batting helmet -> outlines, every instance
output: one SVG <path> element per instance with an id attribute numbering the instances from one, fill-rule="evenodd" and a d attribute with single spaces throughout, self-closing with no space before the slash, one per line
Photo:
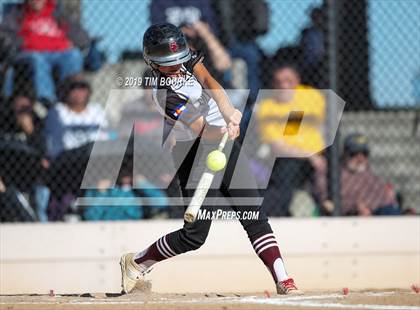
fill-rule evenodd
<path id="1" fill-rule="evenodd" d="M 146 31 L 143 38 L 143 55 L 145 62 L 149 65 L 152 63 L 162 66 L 170 66 L 180 64 L 188 61 L 191 57 L 190 49 L 188 48 L 186 38 L 179 28 L 172 24 L 168 23 L 164 23 L 160 24 L 155 24 L 149 27 Z"/>

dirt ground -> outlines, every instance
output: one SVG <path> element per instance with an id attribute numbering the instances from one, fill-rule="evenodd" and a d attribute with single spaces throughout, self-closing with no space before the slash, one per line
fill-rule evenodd
<path id="1" fill-rule="evenodd" d="M 283 309 L 299 310 L 308 309 L 318 310 L 323 309 L 339 309 L 343 310 L 352 309 L 393 310 L 420 310 L 420 294 L 413 291 L 393 290 L 380 291 L 376 290 L 369 291 L 350 291 L 346 296 L 343 292 L 323 291 L 316 291 L 306 292 L 302 295 L 290 296 L 280 296 L 272 292 L 262 292 L 251 294 L 237 294 L 233 293 L 219 294 L 214 293 L 202 294 L 158 294 L 150 292 L 139 292 L 127 295 L 123 295 L 115 293 L 95 293 L 60 295 L 0 295 L 0 310 L 32 309 L 49 310 L 53 309 L 64 310 L 76 309 L 89 310 L 107 309 L 138 310 L 196 310 L 238 310 Z"/>

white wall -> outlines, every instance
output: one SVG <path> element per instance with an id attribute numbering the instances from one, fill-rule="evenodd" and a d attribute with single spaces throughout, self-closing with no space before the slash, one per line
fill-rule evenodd
<path id="1" fill-rule="evenodd" d="M 340 289 L 346 286 L 352 289 L 371 288 L 407 288 L 413 283 L 420 283 L 420 217 L 399 217 L 393 218 L 282 219 L 271 220 L 288 271 L 302 289 Z M 119 256 L 124 252 L 141 250 L 163 234 L 178 229 L 182 223 L 177 220 L 59 224 L 11 224 L 0 226 L 0 294 L 23 293 L 47 293 L 52 288 L 58 293 L 111 292 L 120 291 Z M 238 222 L 218 221 L 213 224 L 208 241 L 200 250 L 182 255 L 156 265 L 149 277 L 153 283 L 153 290 L 158 292 L 259 291 L 274 289 L 270 275 L 253 251 L 241 226 Z"/>

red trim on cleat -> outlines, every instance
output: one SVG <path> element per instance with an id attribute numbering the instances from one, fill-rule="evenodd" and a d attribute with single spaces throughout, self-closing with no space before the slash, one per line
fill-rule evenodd
<path id="1" fill-rule="evenodd" d="M 291 278 L 284 280 L 277 283 L 277 293 L 280 294 L 287 294 L 295 292 L 298 292 L 298 289 L 294 282 L 295 281 Z"/>

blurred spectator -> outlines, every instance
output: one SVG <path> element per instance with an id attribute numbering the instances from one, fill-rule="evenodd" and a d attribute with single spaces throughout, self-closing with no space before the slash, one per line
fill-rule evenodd
<path id="1" fill-rule="evenodd" d="M 91 91 L 89 83 L 79 76 L 75 77 L 70 77 L 65 80 L 59 92 L 61 101 L 49 110 L 46 120 L 45 129 L 45 134 L 47 145 L 47 154 L 53 159 L 49 174 L 49 184 L 52 191 L 52 200 L 48 208 L 49 220 L 63 220 L 79 193 L 81 181 L 89 159 L 89 155 L 91 151 L 91 144 L 95 141 L 108 139 L 108 133 L 102 130 L 108 126 L 108 124 L 103 107 L 97 103 L 89 102 Z"/>
<path id="2" fill-rule="evenodd" d="M 148 180 L 145 176 L 138 174 L 135 178 L 135 183 L 136 191 L 137 195 L 142 197 L 144 201 L 146 201 L 148 206 L 145 210 L 148 218 L 164 217 L 168 217 L 169 215 L 168 199 L 166 193 L 162 190 L 156 187 L 156 185 Z M 151 203 L 150 199 L 153 199 L 153 203 Z M 167 184 L 169 185 L 170 180 Z M 164 178 L 164 176 L 161 177 Z"/>
<path id="3" fill-rule="evenodd" d="M 171 182 L 171 164 L 166 165 L 159 164 L 163 162 L 167 163 L 172 162 L 168 150 L 162 147 L 162 133 L 163 119 L 162 114 L 159 113 L 158 108 L 153 100 L 152 95 L 151 83 L 143 83 L 143 91 L 142 96 L 131 101 L 123 103 L 121 110 L 121 117 L 118 124 L 118 137 L 130 137 L 134 132 L 134 142 L 132 148 L 136 149 L 135 160 L 137 164 L 134 169 L 134 172 L 140 172 L 144 175 L 135 175 L 136 192 L 137 196 L 142 198 L 148 202 L 144 209 L 146 217 L 162 216 L 166 208 L 167 204 L 166 194 L 153 184 L 158 184 L 160 188 L 165 188 Z M 150 69 L 147 69 L 143 74 L 142 80 L 145 81 L 149 78 L 153 77 Z M 146 199 L 152 196 L 154 203 L 149 203 Z M 148 165 L 142 165 L 143 162 L 148 162 Z"/>
<path id="4" fill-rule="evenodd" d="M 202 51 L 207 57 L 204 58 L 204 63 L 212 75 L 225 87 L 230 87 L 230 83 L 231 75 L 230 71 L 231 67 L 231 61 L 230 56 L 217 37 L 219 32 L 218 28 L 215 22 L 215 15 L 209 0 L 152 0 L 150 7 L 150 18 L 152 24 L 166 22 L 171 23 L 181 28 L 187 39 L 190 48 L 194 51 Z"/>
<path id="5" fill-rule="evenodd" d="M 222 45 L 207 23 L 200 21 L 198 21 L 192 24 L 187 24 L 185 23 L 181 25 L 181 31 L 185 34 L 189 46 L 192 51 L 196 51 L 203 52 L 206 57 L 205 57 L 203 61 L 206 67 L 215 79 L 221 83 L 226 88 L 231 88 L 230 81 L 231 75 L 230 70 L 232 65 L 230 56 L 226 49 Z"/>
<path id="6" fill-rule="evenodd" d="M 209 24 L 211 31 L 218 36 L 219 31 L 215 21 L 215 15 L 209 0 L 152 0 L 150 6 L 150 20 L 152 24 L 161 23 L 170 23 L 180 27 L 183 24 L 192 25 L 199 21 Z"/>
<path id="7" fill-rule="evenodd" d="M 355 133 L 347 136 L 344 143 L 343 160 L 341 168 L 341 213 L 344 215 L 359 215 L 363 216 L 376 215 L 400 215 L 401 211 L 398 205 L 395 192 L 392 185 L 386 184 L 378 177 L 373 173 L 369 165 L 369 148 L 366 135 Z M 321 185 L 319 195 L 325 209 L 332 211 L 333 207 L 331 201 L 327 200 L 326 177 L 326 173 L 324 173 L 324 180 L 319 182 Z"/>
<path id="8" fill-rule="evenodd" d="M 91 206 L 87 206 L 84 211 L 84 219 L 93 221 L 102 220 L 134 220 L 143 218 L 144 214 L 143 208 L 141 204 L 141 198 L 137 198 L 132 187 L 133 182 L 132 177 L 132 171 L 123 168 L 117 182 L 117 186 L 111 188 L 111 181 L 106 179 L 99 181 L 96 189 L 90 189 L 86 191 L 85 197 L 104 198 L 108 199 L 108 203 L 103 205 L 97 204 Z M 116 198 L 114 202 L 112 202 L 112 198 Z"/>
<path id="9" fill-rule="evenodd" d="M 117 186 L 111 188 L 111 180 L 105 179 L 98 182 L 97 189 L 90 189 L 85 192 L 85 197 L 106 198 L 108 203 L 104 204 L 96 204 L 85 208 L 83 216 L 85 220 L 133 220 L 145 218 L 147 216 L 157 216 L 167 209 L 167 199 L 165 193 L 158 189 L 143 176 L 141 175 L 136 176 L 135 184 L 137 188 L 141 188 L 141 191 L 133 188 L 132 168 L 129 165 L 122 168 L 120 175 L 117 181 Z M 142 204 L 149 198 L 153 198 L 155 202 L 150 209 Z M 111 201 L 113 197 L 116 201 Z"/>
<path id="10" fill-rule="evenodd" d="M 25 197 L 13 186 L 6 186 L 0 176 L 0 222 L 31 222 L 36 220 L 35 214 Z"/>
<path id="11" fill-rule="evenodd" d="M 254 102 L 261 87 L 260 78 L 260 68 L 262 56 L 261 52 L 256 42 L 256 38 L 261 35 L 267 33 L 269 25 L 269 12 L 267 4 L 264 0 L 216 0 L 215 3 L 220 21 L 224 43 L 228 45 L 231 53 L 232 58 L 241 58 L 246 62 L 247 68 L 247 80 L 250 91 L 250 100 Z"/>
<path id="12" fill-rule="evenodd" d="M 0 27 L 0 32 L 8 34 L 20 49 L 22 51 L 15 57 L 15 63 L 25 63 L 29 64 L 33 77 L 34 86 L 36 90 L 37 98 L 48 103 L 53 103 L 56 99 L 55 88 L 52 70 L 58 68 L 59 77 L 61 81 L 67 77 L 81 72 L 83 67 L 83 59 L 79 48 L 87 47 L 90 43 L 90 39 L 79 23 L 62 16 L 57 8 L 55 0 L 25 0 L 23 4 L 17 5 L 11 11 L 4 19 Z M 14 71 L 11 67 L 7 75 L 6 88 L 7 95 L 10 95 L 13 90 Z"/>
<path id="13" fill-rule="evenodd" d="M 187 38 L 189 46 L 193 51 L 202 51 L 207 57 L 204 58 L 204 63 L 209 71 L 216 79 L 226 87 L 230 87 L 231 73 L 230 75 L 231 61 L 229 55 L 217 37 L 219 32 L 216 23 L 214 12 L 209 0 L 163 0 L 153 0 L 150 6 L 150 20 L 152 24 L 165 22 L 173 24 L 181 28 Z"/>
<path id="14" fill-rule="evenodd" d="M 29 92 L 15 92 L 10 99 L 10 105 L 5 107 L 1 113 L 0 128 L 0 142 L 2 145 L 2 156 L 1 161 L 9 162 L 13 160 L 20 170 L 2 171 L 7 185 L 12 185 L 16 191 L 29 193 L 30 197 L 27 204 L 34 206 L 37 216 L 40 221 L 47 221 L 47 216 L 46 211 L 50 193 L 44 182 L 46 170 L 49 166 L 49 162 L 45 156 L 45 140 L 43 134 L 43 124 L 41 120 L 34 111 L 35 96 Z M 23 196 L 20 196 L 19 200 L 23 202 Z"/>
<path id="15" fill-rule="evenodd" d="M 75 77 L 70 77 L 64 82 L 62 92 L 62 101 L 56 104 L 48 113 L 46 120 L 46 126 L 45 133 L 47 141 L 47 150 L 49 155 L 54 158 L 63 151 L 77 148 L 83 145 L 101 138 L 105 138 L 106 134 L 99 130 L 107 127 L 108 123 L 102 106 L 96 103 L 89 102 L 91 91 L 89 83 L 82 79 Z"/>
<path id="16" fill-rule="evenodd" d="M 34 112 L 35 97 L 32 91 L 27 90 L 22 92 L 16 91 L 9 99 L 9 105 L 5 105 L 2 110 L 0 126 L 1 138 L 4 140 L 19 141 L 36 149 L 41 154 L 45 154 L 45 140 L 43 134 L 43 124 L 41 118 Z"/>
<path id="17" fill-rule="evenodd" d="M 299 47 L 301 54 L 299 60 L 302 72 L 303 82 L 317 88 L 327 88 L 327 78 L 326 47 L 327 25 L 326 6 L 312 8 L 311 13 L 310 12 L 311 25 L 303 30 L 301 34 L 301 38 L 299 43 Z"/>
<path id="18" fill-rule="evenodd" d="M 118 135 L 125 137 L 130 136 L 132 132 L 134 123 L 134 134 L 141 136 L 142 138 L 150 140 L 150 142 L 160 146 L 161 133 L 159 129 L 162 127 L 162 115 L 156 110 L 156 106 L 153 100 L 151 85 L 147 85 L 144 82 L 143 87 L 143 95 L 140 97 L 128 102 L 123 103 L 120 114 L 121 116 L 118 125 Z M 147 69 L 143 74 L 142 80 L 144 81 L 148 78 L 152 78 L 151 70 Z"/>
<path id="19" fill-rule="evenodd" d="M 9 63 L 11 63 L 14 55 L 17 53 L 16 48 L 13 41 L 13 38 L 9 35 L 1 30 L 1 23 L 0 25 L 0 94 L 3 95 L 6 73 Z"/>
<path id="20" fill-rule="evenodd" d="M 327 26 L 326 5 L 322 6 L 311 9 L 310 14 L 311 24 L 302 30 L 300 40 L 296 43 L 291 45 L 280 47 L 272 58 L 267 60 L 266 71 L 271 63 L 283 64 L 288 63 L 295 64 L 301 73 L 302 83 L 318 88 L 323 89 L 328 87 L 328 68 L 326 48 L 327 38 Z"/>
<path id="21" fill-rule="evenodd" d="M 310 87 L 300 84 L 300 75 L 294 67 L 287 65 L 274 70 L 273 85 L 274 92 L 273 97 L 263 100 L 258 107 L 257 116 L 259 123 L 259 131 L 262 142 L 268 145 L 270 154 L 276 159 L 269 183 L 264 198 L 263 207 L 270 216 L 290 216 L 289 208 L 295 190 L 301 187 L 306 180 L 313 182 L 314 172 L 323 169 L 326 165 L 326 158 L 319 151 L 324 149 L 324 141 L 322 131 L 322 127 L 325 116 L 325 100 L 320 92 Z M 304 116 L 306 121 L 301 122 Z M 315 155 L 308 157 L 311 153 Z"/>

